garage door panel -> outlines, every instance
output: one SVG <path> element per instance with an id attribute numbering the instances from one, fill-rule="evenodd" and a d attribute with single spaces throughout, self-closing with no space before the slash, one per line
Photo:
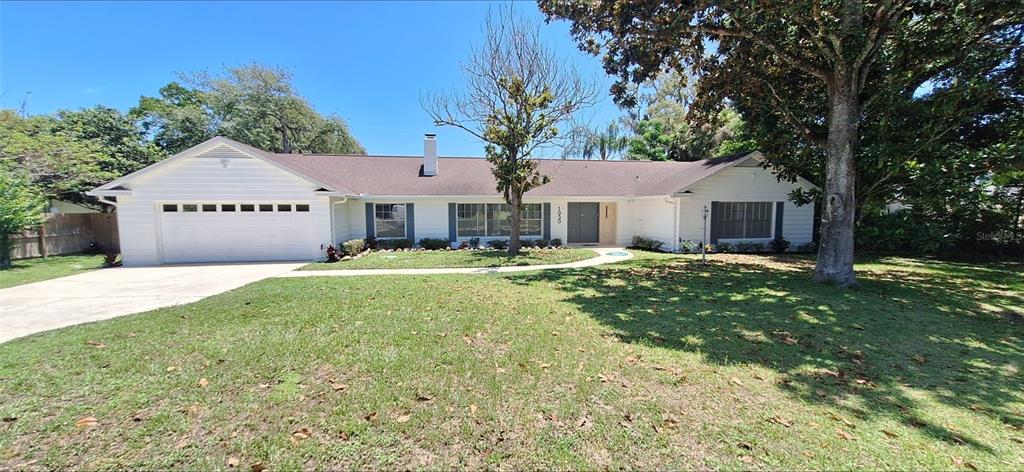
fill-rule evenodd
<path id="1" fill-rule="evenodd" d="M 310 260 L 319 250 L 319 242 L 314 230 L 313 212 L 162 212 L 160 229 L 164 263 L 198 262 L 227 262 L 293 260 Z"/>

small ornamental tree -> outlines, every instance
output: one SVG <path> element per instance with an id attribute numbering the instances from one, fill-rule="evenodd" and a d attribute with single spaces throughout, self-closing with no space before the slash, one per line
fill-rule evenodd
<path id="1" fill-rule="evenodd" d="M 45 203 L 42 193 L 32 186 L 28 179 L 14 174 L 0 166 L 0 268 L 7 268 L 11 266 L 11 236 L 18 233 L 25 228 L 41 224 L 43 220 L 43 211 Z"/>
<path id="2" fill-rule="evenodd" d="M 465 130 L 486 143 L 485 152 L 497 184 L 497 188 L 511 208 L 509 255 L 518 255 L 523 193 L 549 182 L 549 177 L 541 174 L 533 154 L 539 148 L 552 143 L 560 137 L 558 126 L 566 122 L 579 110 L 594 103 L 597 95 L 595 89 L 541 43 L 536 26 L 510 12 L 489 15 L 485 28 L 486 40 L 482 47 L 474 48 L 468 63 L 463 64 L 465 92 L 432 95 L 423 99 L 423 106 L 438 126 L 452 126 Z"/>

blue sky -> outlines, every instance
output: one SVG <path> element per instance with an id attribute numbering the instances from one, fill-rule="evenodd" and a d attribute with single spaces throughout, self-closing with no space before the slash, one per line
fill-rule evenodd
<path id="1" fill-rule="evenodd" d="M 0 11 L 0 106 L 15 109 L 26 96 L 29 114 L 51 113 L 62 108 L 74 109 L 101 104 L 125 110 L 136 104 L 141 95 L 154 95 L 179 72 L 223 70 L 223 66 L 253 61 L 287 67 L 294 73 L 296 87 L 321 113 L 337 113 L 348 121 L 355 135 L 372 154 L 420 154 L 423 132 L 437 132 L 441 155 L 481 155 L 483 145 L 463 131 L 435 127 L 419 104 L 420 93 L 457 87 L 460 83 L 459 63 L 468 57 L 470 44 L 482 38 L 481 26 L 489 6 L 501 7 L 505 3 L 450 2 L 338 2 L 110 3 L 2 2 Z M 567 23 L 542 26 L 542 40 L 586 76 L 595 78 L 604 99 L 582 117 L 596 126 L 605 124 L 621 114 L 606 93 L 612 80 L 603 73 L 599 59 L 580 53 L 568 34 Z M 532 2 L 519 2 L 514 8 L 531 18 L 543 19 Z"/>

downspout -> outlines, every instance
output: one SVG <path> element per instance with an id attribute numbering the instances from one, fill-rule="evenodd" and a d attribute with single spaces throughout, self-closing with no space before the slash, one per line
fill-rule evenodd
<path id="1" fill-rule="evenodd" d="M 679 198 L 668 197 L 665 201 L 673 204 L 674 211 L 673 214 L 673 236 L 672 251 L 673 253 L 678 252 L 679 242 L 679 222 L 680 202 Z"/>
<path id="2" fill-rule="evenodd" d="M 109 197 L 108 197 L 101 196 L 96 198 L 101 202 L 112 206 L 117 207 L 117 202 L 113 200 L 109 200 Z"/>

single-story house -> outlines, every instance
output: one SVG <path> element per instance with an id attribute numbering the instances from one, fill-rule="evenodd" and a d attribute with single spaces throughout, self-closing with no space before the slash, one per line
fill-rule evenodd
<path id="1" fill-rule="evenodd" d="M 100 187 L 89 193 L 116 206 L 124 265 L 196 262 L 310 260 L 322 258 L 322 246 L 356 238 L 447 238 L 454 245 L 467 240 L 509 238 L 508 208 L 496 190 L 489 163 L 480 158 L 438 157 L 435 136 L 425 136 L 423 156 L 377 156 L 276 154 L 218 137 Z M 569 245 L 626 246 L 636 235 L 661 240 L 666 250 L 677 250 L 687 242 L 767 242 L 782 237 L 795 245 L 812 241 L 813 207 L 795 205 L 786 198 L 795 187 L 813 188 L 808 181 L 784 182 L 760 165 L 764 156 L 757 152 L 730 158 L 690 162 L 540 160 L 539 170 L 552 180 L 524 195 L 523 237 L 561 240 Z M 703 208 L 709 209 L 706 228 Z"/>

